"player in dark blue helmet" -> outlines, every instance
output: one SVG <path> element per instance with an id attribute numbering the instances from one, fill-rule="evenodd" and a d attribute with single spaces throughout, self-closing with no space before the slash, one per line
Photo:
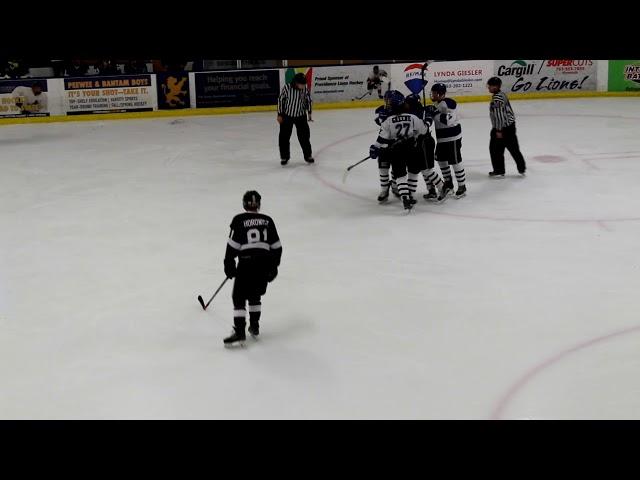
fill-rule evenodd
<path id="1" fill-rule="evenodd" d="M 458 188 L 455 194 L 456 199 L 466 195 L 465 171 L 463 167 L 461 154 L 462 132 L 457 110 L 457 102 L 446 96 L 447 90 L 446 85 L 442 83 L 435 83 L 431 89 L 431 99 L 433 103 L 431 115 L 433 115 L 435 131 L 437 139 L 436 155 L 438 163 L 445 179 L 445 183 L 452 192 L 453 186 L 451 168 L 455 173 Z"/>
<path id="2" fill-rule="evenodd" d="M 391 114 L 397 114 L 403 112 L 404 109 L 405 97 L 402 93 L 396 90 L 390 90 L 385 94 L 384 98 L 385 106 L 387 110 Z"/>
<path id="3" fill-rule="evenodd" d="M 435 156 L 436 143 L 430 131 L 426 134 L 417 139 L 418 148 L 415 152 L 417 156 L 409 166 L 409 185 L 412 195 L 417 189 L 419 174 L 422 173 L 428 192 L 424 197 L 428 200 L 437 200 L 439 199 L 437 190 L 433 182 L 434 178 Z M 418 94 L 411 94 L 406 97 L 405 102 L 405 110 L 421 119 L 429 129 L 433 123 L 432 115 L 428 115 L 427 110 L 423 105 Z M 439 178 L 436 173 L 435 178 Z"/>
<path id="4" fill-rule="evenodd" d="M 379 158 L 380 154 L 384 155 L 384 159 L 393 166 L 393 170 L 397 178 L 398 189 L 405 209 L 410 210 L 415 202 L 411 194 L 409 183 L 417 183 L 419 173 L 426 169 L 426 155 L 423 146 L 424 140 L 429 132 L 428 123 L 412 114 L 408 113 L 404 95 L 397 91 L 390 91 L 385 97 L 385 103 L 386 111 L 391 114 L 382 122 L 378 138 L 370 148 L 370 156 L 374 159 Z M 381 167 L 380 171 L 381 181 L 381 190 L 378 200 L 382 202 L 386 200 L 389 194 L 389 187 L 384 181 L 387 170 Z M 443 184 L 437 175 L 431 168 L 425 178 L 431 181 L 437 185 Z M 425 166 L 421 167 L 422 162 Z"/>

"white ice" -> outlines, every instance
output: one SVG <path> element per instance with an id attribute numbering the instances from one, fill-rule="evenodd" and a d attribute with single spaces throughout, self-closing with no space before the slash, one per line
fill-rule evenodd
<path id="1" fill-rule="evenodd" d="M 528 177 L 520 179 L 508 153 L 506 179 L 489 179 L 488 137 L 490 128 L 487 104 L 461 104 L 468 197 L 435 205 L 422 201 L 406 216 L 397 200 L 378 206 L 378 171 L 373 160 L 354 168 L 343 183 L 344 168 L 366 156 L 377 131 L 369 109 L 317 111 L 311 130 L 317 164 L 305 165 L 294 134 L 291 163 L 282 169 L 277 152 L 277 125 L 273 113 L 184 118 L 4 126 L 0 130 L 0 419 L 168 418 L 413 418 L 436 419 L 536 418 L 640 418 L 640 99 L 606 98 L 514 102 L 522 150 L 528 162 Z M 262 338 L 243 349 L 226 350 L 221 342 L 232 326 L 231 284 L 225 287 L 206 313 L 195 300 L 199 293 L 207 300 L 224 277 L 222 263 L 230 219 L 241 210 L 241 196 L 249 188 L 263 195 L 263 211 L 275 218 L 284 248 L 280 273 L 263 299 Z"/>

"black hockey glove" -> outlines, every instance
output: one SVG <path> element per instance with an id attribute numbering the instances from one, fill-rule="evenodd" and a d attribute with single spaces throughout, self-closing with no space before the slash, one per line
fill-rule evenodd
<path id="1" fill-rule="evenodd" d="M 267 274 L 267 282 L 271 282 L 277 277 L 278 273 L 278 269 L 279 268 L 275 267 Z"/>
<path id="2" fill-rule="evenodd" d="M 228 278 L 233 279 L 236 275 L 237 271 L 236 270 L 236 266 L 234 258 L 229 260 L 225 259 L 224 264 L 224 270 L 225 274 Z"/>
<path id="3" fill-rule="evenodd" d="M 440 111 L 433 105 L 427 105 L 425 108 L 425 112 L 427 116 L 434 117 Z"/>

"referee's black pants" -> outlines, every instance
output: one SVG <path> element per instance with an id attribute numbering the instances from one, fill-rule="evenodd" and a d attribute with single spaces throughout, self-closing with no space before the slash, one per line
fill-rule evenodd
<path id="1" fill-rule="evenodd" d="M 515 123 L 504 128 L 502 131 L 503 138 L 496 138 L 496 129 L 492 129 L 490 143 L 489 147 L 493 170 L 496 174 L 505 174 L 505 162 L 504 153 L 506 148 L 513 158 L 520 173 L 524 173 L 526 169 L 526 164 L 523 156 L 520 150 L 516 132 L 516 128 Z"/>
<path id="2" fill-rule="evenodd" d="M 290 159 L 290 140 L 294 126 L 295 124 L 297 136 L 303 152 L 304 158 L 308 159 L 312 157 L 312 150 L 310 142 L 310 130 L 306 116 L 292 117 L 284 115 L 282 123 L 280 124 L 279 141 L 280 158 L 288 160 Z"/>

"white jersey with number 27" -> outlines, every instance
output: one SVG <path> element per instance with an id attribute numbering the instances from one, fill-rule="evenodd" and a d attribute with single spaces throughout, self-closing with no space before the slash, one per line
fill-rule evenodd
<path id="1" fill-rule="evenodd" d="M 381 125 L 378 137 L 374 145 L 379 148 L 387 148 L 397 142 L 407 140 L 412 138 L 416 138 L 429 132 L 428 128 L 423 121 L 413 114 L 397 114 L 387 118 Z"/>

